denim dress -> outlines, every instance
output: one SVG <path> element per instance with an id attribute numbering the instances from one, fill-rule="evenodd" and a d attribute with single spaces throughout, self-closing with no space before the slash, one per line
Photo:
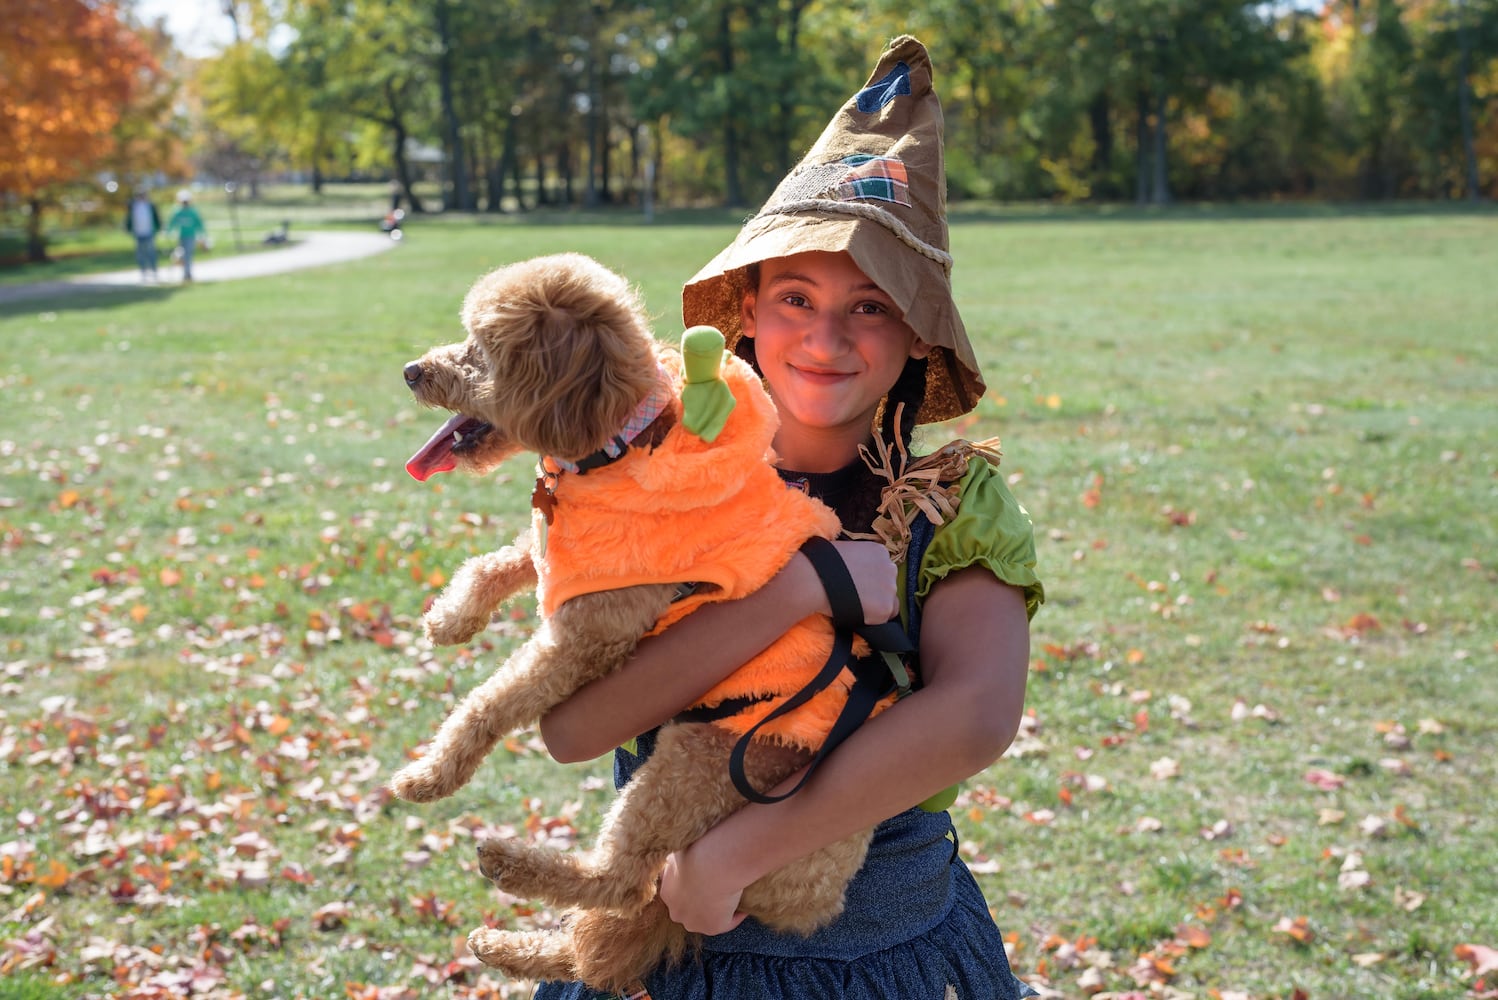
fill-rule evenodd
<path id="1" fill-rule="evenodd" d="M 650 1000 L 798 1000 L 816 998 L 853 1000 L 1010 1000 L 1038 995 L 1012 974 L 1000 932 L 971 873 L 957 855 L 955 830 L 947 812 L 930 813 L 917 808 L 893 817 L 877 828 L 864 865 L 847 887 L 847 905 L 842 917 L 809 937 L 776 933 L 750 918 L 728 933 L 704 938 L 700 955 L 689 954 L 680 965 L 648 975 L 644 984 Z M 638 757 L 622 749 L 615 752 L 615 784 L 621 788 L 654 749 L 654 731 L 637 740 Z M 535 1000 L 608 1000 L 612 997 L 576 983 L 542 983 L 535 992 Z"/>

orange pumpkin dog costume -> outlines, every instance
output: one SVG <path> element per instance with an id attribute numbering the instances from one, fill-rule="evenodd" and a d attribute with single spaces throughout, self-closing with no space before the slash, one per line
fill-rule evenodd
<path id="1" fill-rule="evenodd" d="M 772 403 L 749 364 L 725 353 L 722 375 L 737 403 L 719 434 L 709 443 L 687 429 L 681 418 L 680 392 L 675 394 L 676 424 L 653 450 L 632 449 L 610 467 L 608 475 L 555 473 L 555 517 L 549 526 L 541 508 L 533 513 L 533 537 L 546 539 L 545 552 L 537 554 L 538 598 L 544 615 L 580 594 L 650 583 L 698 584 L 691 594 L 673 603 L 651 634 L 661 631 L 707 602 L 742 598 L 763 586 L 811 535 L 833 539 L 841 528 L 831 509 L 781 480 L 769 461 L 777 420 Z M 710 708 L 732 698 L 763 699 L 716 723 L 738 737 L 814 678 L 825 661 L 833 638 L 830 620 L 820 614 L 806 619 L 711 690 L 697 705 Z M 845 668 L 836 682 L 791 713 L 766 723 L 757 736 L 812 750 L 819 749 L 845 703 L 854 675 Z M 667 355 L 663 364 L 680 384 L 676 357 Z M 878 703 L 876 712 L 893 702 L 892 696 Z"/>

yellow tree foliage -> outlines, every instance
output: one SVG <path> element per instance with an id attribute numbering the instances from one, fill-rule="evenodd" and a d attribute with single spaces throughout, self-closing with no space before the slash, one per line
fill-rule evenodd
<path id="1" fill-rule="evenodd" d="M 151 52 L 121 20 L 117 9 L 106 0 L 0 0 L 0 99 L 0 193 L 13 195 L 30 204 L 29 226 L 33 259 L 42 255 L 39 217 L 46 190 L 76 179 L 96 167 L 113 149 L 113 132 L 141 77 L 156 70 Z"/>

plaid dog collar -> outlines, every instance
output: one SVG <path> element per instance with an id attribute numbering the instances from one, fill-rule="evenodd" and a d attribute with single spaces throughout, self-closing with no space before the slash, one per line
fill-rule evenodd
<path id="1" fill-rule="evenodd" d="M 669 405 L 674 395 L 674 382 L 670 374 L 657 363 L 658 380 L 655 387 L 638 405 L 619 432 L 601 449 L 575 462 L 571 462 L 549 456 L 544 459 L 543 466 L 552 471 L 582 474 L 605 465 L 622 457 L 630 445 Z"/>

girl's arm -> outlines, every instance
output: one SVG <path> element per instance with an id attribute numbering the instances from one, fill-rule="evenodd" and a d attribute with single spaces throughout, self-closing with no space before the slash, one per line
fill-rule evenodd
<path id="1" fill-rule="evenodd" d="M 591 760 L 674 716 L 809 615 L 830 612 L 827 599 L 817 575 L 807 558 L 798 553 L 763 588 L 741 599 L 703 606 L 658 635 L 640 641 L 633 656 L 620 669 L 585 686 L 541 719 L 540 732 L 550 754 L 561 763 Z M 867 623 L 887 622 L 899 612 L 895 567 L 880 543 L 839 541 L 834 543 L 857 584 Z"/>
<path id="2" fill-rule="evenodd" d="M 746 806 L 669 860 L 659 890 L 674 919 L 696 933 L 723 933 L 743 918 L 735 913 L 743 888 L 775 869 L 909 808 L 934 793 L 981 770 L 997 759 L 1012 742 L 1021 720 L 1029 657 L 1029 630 L 1023 591 L 1000 581 L 985 569 L 972 567 L 950 575 L 934 587 L 924 604 L 920 654 L 924 687 L 866 723 L 828 756 L 798 794 L 779 804 Z"/>

